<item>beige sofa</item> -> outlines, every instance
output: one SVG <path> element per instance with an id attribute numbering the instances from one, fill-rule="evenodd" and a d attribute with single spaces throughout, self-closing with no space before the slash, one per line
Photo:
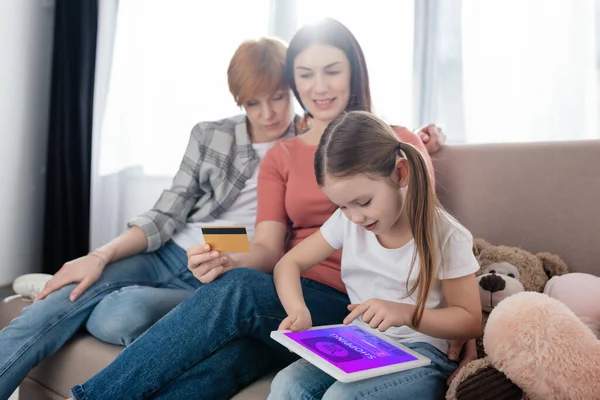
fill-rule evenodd
<path id="1" fill-rule="evenodd" d="M 518 246 L 534 252 L 548 251 L 560 254 L 573 271 L 584 272 L 600 275 L 600 245 L 598 232 L 600 225 L 600 141 L 573 142 L 478 145 L 449 145 L 434 157 L 438 190 L 442 203 L 478 237 L 482 237 L 493 243 Z M 85 381 L 113 360 L 122 348 L 103 343 L 83 333 L 72 340 L 54 356 L 43 362 L 30 373 L 21 386 L 21 400 L 61 399 L 67 396 L 69 387 Z M 21 298 L 12 297 L 0 304 L 0 327 L 3 327 L 29 303 Z M 235 399 L 250 400 L 266 399 L 270 381 L 265 378 L 238 394 Z"/>

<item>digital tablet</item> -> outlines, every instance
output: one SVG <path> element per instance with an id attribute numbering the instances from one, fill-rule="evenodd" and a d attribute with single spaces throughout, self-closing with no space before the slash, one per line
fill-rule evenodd
<path id="1" fill-rule="evenodd" d="M 271 332 L 271 337 L 276 341 L 341 382 L 351 382 L 414 368 L 430 364 L 430 359 L 405 346 L 398 343 L 393 343 L 378 331 L 363 329 L 357 325 L 336 325 L 316 327 L 300 332 L 293 332 L 284 330 Z"/>

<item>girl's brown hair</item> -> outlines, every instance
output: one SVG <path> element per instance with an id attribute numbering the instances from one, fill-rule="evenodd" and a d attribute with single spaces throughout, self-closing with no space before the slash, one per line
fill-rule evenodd
<path id="1" fill-rule="evenodd" d="M 437 226 L 437 220 L 441 206 L 433 189 L 427 165 L 422 155 L 414 146 L 400 141 L 390 126 L 370 113 L 361 111 L 352 111 L 341 115 L 329 124 L 321 138 L 314 160 L 315 175 L 319 186 L 324 186 L 325 175 L 338 178 L 361 174 L 365 174 L 385 178 L 392 176 L 396 169 L 397 156 L 406 158 L 410 167 L 406 204 L 410 226 L 417 250 L 413 258 L 408 276 L 411 276 L 417 256 L 419 260 L 419 272 L 415 284 L 409 288 L 407 283 L 407 297 L 417 291 L 416 307 L 412 320 L 413 327 L 418 327 L 422 317 L 429 292 L 437 275 L 437 268 L 439 257 L 436 249 L 435 230 Z"/>

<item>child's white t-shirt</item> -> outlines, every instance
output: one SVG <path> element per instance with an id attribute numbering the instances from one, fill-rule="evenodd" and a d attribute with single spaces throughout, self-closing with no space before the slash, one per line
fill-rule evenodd
<path id="1" fill-rule="evenodd" d="M 335 249 L 343 248 L 341 264 L 341 274 L 351 302 L 357 305 L 373 298 L 415 305 L 418 291 L 406 298 L 408 274 L 416 247 L 413 239 L 401 248 L 391 249 L 384 248 L 373 233 L 353 223 L 338 209 L 324 224 L 320 230 L 326 241 Z M 441 253 L 438 268 L 438 280 L 434 281 L 425 307 L 431 309 L 446 307 L 441 288 L 440 280 L 462 277 L 474 273 L 480 269 L 472 250 L 473 239 L 471 233 L 447 213 L 441 211 L 440 225 L 438 229 L 438 247 Z M 448 351 L 449 341 L 425 335 L 406 326 L 389 328 L 385 334 L 392 339 L 402 342 L 423 342 L 431 344 L 444 353 Z M 412 288 L 419 272 L 419 261 L 417 256 L 407 288 Z M 365 328 L 371 329 L 358 318 L 355 323 Z"/>

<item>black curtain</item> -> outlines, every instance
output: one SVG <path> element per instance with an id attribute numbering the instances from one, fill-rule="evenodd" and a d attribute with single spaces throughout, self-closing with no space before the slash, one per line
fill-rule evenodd
<path id="1" fill-rule="evenodd" d="M 87 253 L 89 245 L 90 195 L 90 180 L 94 83 L 98 18 L 98 0 L 58 0 L 55 4 L 55 19 L 52 68 L 50 114 L 48 144 L 43 243 L 43 272 L 53 274 L 67 261 Z"/>

